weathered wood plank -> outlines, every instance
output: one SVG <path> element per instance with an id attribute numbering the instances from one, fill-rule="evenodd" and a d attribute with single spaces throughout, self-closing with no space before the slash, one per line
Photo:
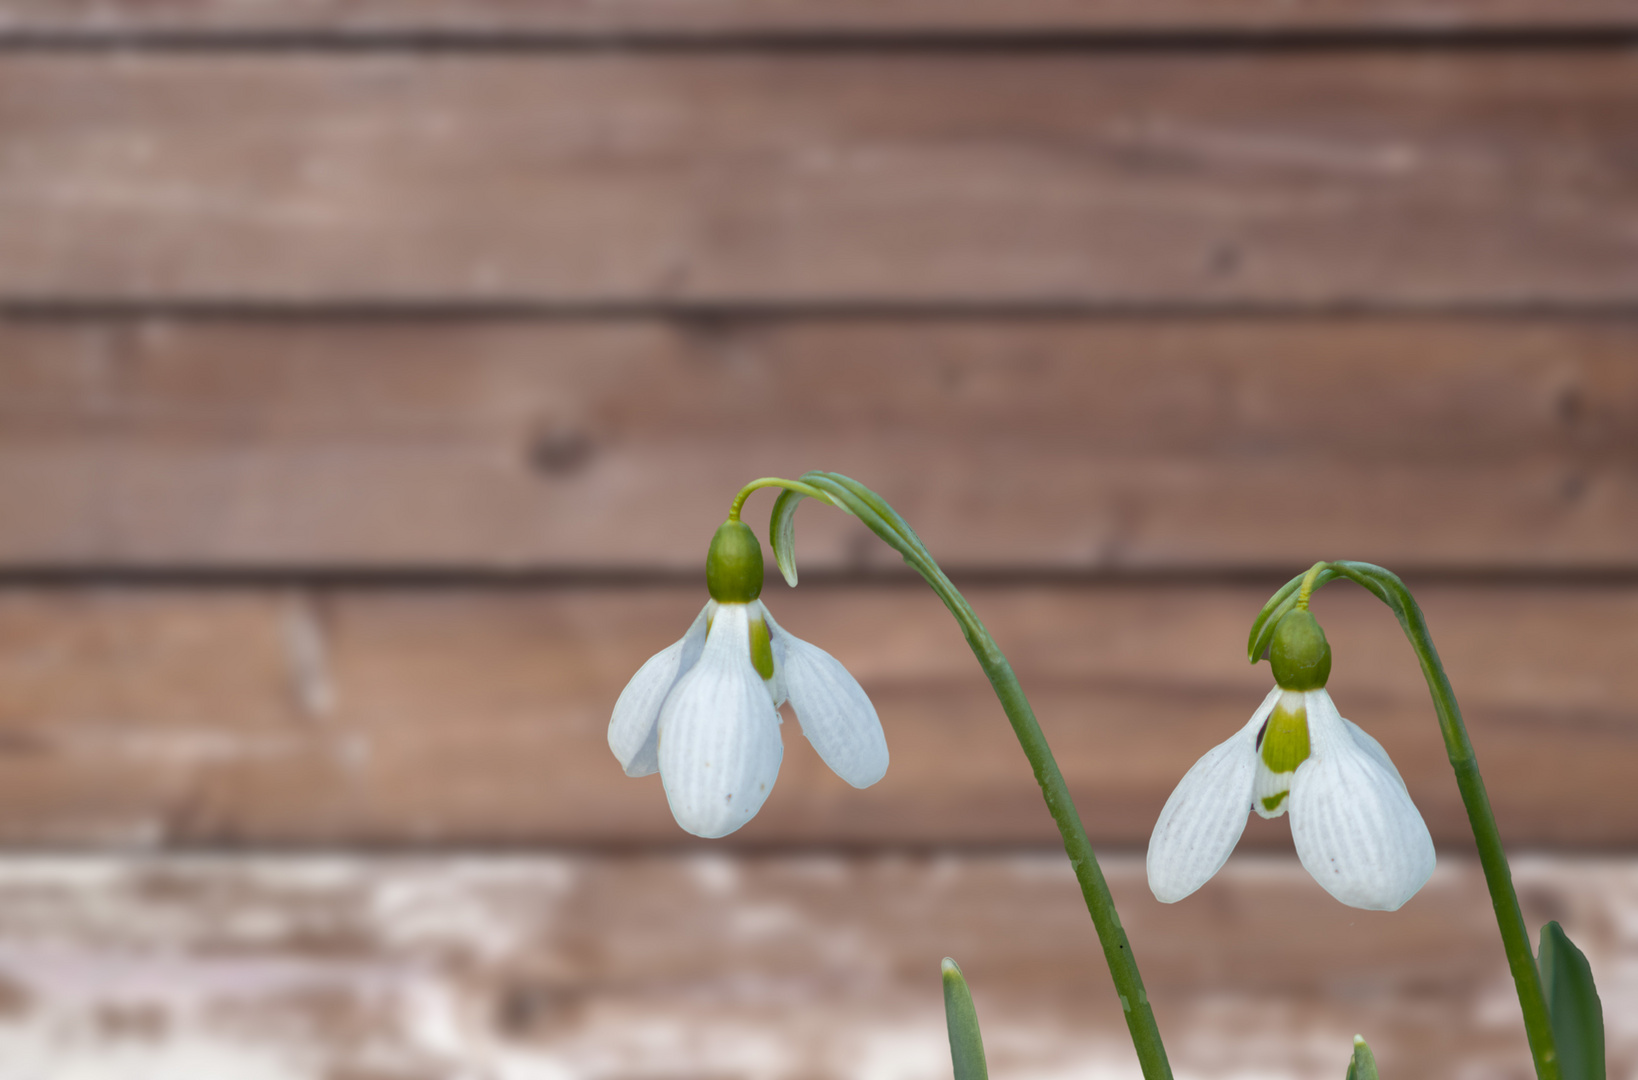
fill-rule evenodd
<path id="1" fill-rule="evenodd" d="M 1547 49 L 1458 52 L 726 54 L 504 56 L 279 54 L 12 52 L 0 59 L 0 299 L 294 303 L 883 304 L 1630 305 L 1638 295 L 1638 187 L 1630 183 L 1638 88 L 1630 53 Z"/>
<path id="2" fill-rule="evenodd" d="M 949 1075 L 936 970 L 942 955 L 959 957 L 973 985 L 992 1067 L 998 1075 L 1137 1076 L 1118 1007 L 1063 858 L 1057 854 L 915 858 L 682 858 L 8 860 L 0 869 L 0 972 L 6 991 L 0 1042 L 14 1076 L 142 1076 L 151 1080 L 311 1080 L 318 1077 L 708 1076 L 790 1080 L 868 1075 L 920 1080 Z M 1405 910 L 1388 916 L 1342 909 L 1287 860 L 1235 860 L 1198 896 L 1168 908 L 1149 897 L 1137 859 L 1116 857 L 1106 866 L 1175 1066 L 1181 1075 L 1334 1077 L 1356 1031 L 1369 1037 L 1386 1074 L 1523 1078 L 1530 1075 L 1522 1030 L 1477 866 L 1449 859 Z M 1612 1077 L 1638 1068 L 1638 948 L 1629 929 L 1638 910 L 1638 869 L 1631 860 L 1532 859 L 1517 868 L 1530 926 L 1558 917 L 1588 955 L 1603 998 Z"/>
<path id="3" fill-rule="evenodd" d="M 672 822 L 657 778 L 624 779 L 605 745 L 612 701 L 643 659 L 680 635 L 703 600 L 703 590 L 569 588 L 499 592 L 327 591 L 312 593 L 86 589 L 0 593 L 0 841 L 14 846 L 143 847 L 158 845 L 698 845 Z M 971 600 L 1015 663 L 1098 843 L 1142 846 L 1170 789 L 1199 755 L 1238 728 L 1268 689 L 1269 675 L 1241 659 L 1245 630 L 1267 591 L 1249 587 L 1112 586 L 972 589 Z M 879 707 L 895 759 L 884 782 L 859 793 L 828 772 L 788 722 L 783 773 L 767 807 L 731 842 L 754 846 L 1053 843 L 1056 835 L 1013 737 L 945 611 L 921 587 L 771 587 L 768 599 L 783 625 L 850 664 Z M 1423 590 L 1427 613 L 1465 707 L 1504 835 L 1513 845 L 1638 846 L 1638 670 L 1629 664 L 1638 588 L 1435 588 Z M 1467 828 L 1419 673 L 1391 618 L 1364 594 L 1334 588 L 1319 603 L 1338 658 L 1331 688 L 1342 709 L 1387 745 L 1446 852 L 1468 851 Z M 1286 823 L 1252 821 L 1245 844 L 1290 850 Z"/>
<path id="4" fill-rule="evenodd" d="M 0 567 L 173 567 L 694 570 L 734 491 L 750 477 L 823 467 L 855 475 L 885 493 L 952 567 L 1055 570 L 1285 569 L 1342 553 L 1400 567 L 1479 569 L 1633 568 L 1638 552 L 1638 326 L 1618 320 L 1052 319 L 626 321 L 0 322 L 0 504 L 28 510 L 0 516 Z M 896 567 L 898 558 L 842 515 L 809 508 L 798 519 L 803 568 Z M 762 531 L 767 495 L 749 511 Z"/>
<path id="5" fill-rule="evenodd" d="M 684 0 L 299 0 L 274 4 L 218 0 L 3 0 L 0 4 L 0 34 L 182 35 L 287 33 L 347 36 L 392 33 L 453 36 L 528 33 L 597 38 L 612 34 L 711 36 L 726 34 L 937 34 L 1256 31 L 1398 31 L 1611 29 L 1638 25 L 1638 8 L 1629 0 L 1330 0 L 1294 4 L 1284 0 L 1249 0 L 1231 5 L 1202 0 Z"/>

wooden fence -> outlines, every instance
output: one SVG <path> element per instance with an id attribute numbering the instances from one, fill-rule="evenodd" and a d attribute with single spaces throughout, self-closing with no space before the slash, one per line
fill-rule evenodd
<path id="1" fill-rule="evenodd" d="M 797 519 L 803 586 L 765 594 L 784 626 L 847 662 L 881 710 L 894 760 L 880 785 L 857 793 L 825 770 L 789 723 L 783 775 L 762 814 L 725 842 L 694 841 L 673 825 L 656 779 L 624 780 L 604 744 L 609 709 L 628 676 L 698 611 L 705 544 L 742 481 L 827 467 L 875 486 L 913 522 L 1015 661 L 1108 866 L 1180 1077 L 1337 1076 L 1359 1030 L 1393 1076 L 1528 1076 L 1522 1034 L 1461 808 L 1415 662 L 1384 608 L 1338 584 L 1316 602 L 1336 651 L 1334 697 L 1390 749 L 1438 842 L 1442 867 L 1421 897 L 1387 917 L 1339 908 L 1296 867 L 1285 824 L 1254 821 L 1223 878 L 1175 908 L 1151 900 L 1140 857 L 1156 812 L 1189 763 L 1243 722 L 1269 684 L 1243 657 L 1244 632 L 1268 592 L 1318 558 L 1362 558 L 1396 568 L 1421 598 L 1470 722 L 1532 926 L 1557 917 L 1587 949 L 1604 992 L 1613 1077 L 1638 1067 L 1638 215 L 1638 4 L 1627 0 L 1251 0 L 760 0 L 301 0 L 0 0 L 0 844 L 0 1079 L 339 1080 L 931 1077 L 947 1074 L 935 968 L 954 953 L 973 981 L 997 1076 L 1136 1076 L 1119 1011 L 1030 773 L 943 607 L 853 520 L 809 504 Z"/>

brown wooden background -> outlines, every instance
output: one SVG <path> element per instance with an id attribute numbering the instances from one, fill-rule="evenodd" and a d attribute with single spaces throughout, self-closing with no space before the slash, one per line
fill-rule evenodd
<path id="1" fill-rule="evenodd" d="M 1415 663 L 1386 611 L 1338 584 L 1317 602 L 1336 650 L 1334 697 L 1393 753 L 1439 844 L 1442 868 L 1424 893 L 1394 916 L 1339 908 L 1295 866 L 1285 824 L 1254 822 L 1225 875 L 1184 904 L 1160 907 L 1142 884 L 1141 849 L 1170 786 L 1257 704 L 1269 677 L 1241 657 L 1248 622 L 1270 590 L 1319 557 L 1371 559 L 1399 570 L 1421 598 L 1468 717 L 1532 925 L 1558 917 L 1587 949 L 1604 993 L 1613 1077 L 1638 1070 L 1638 5 L 1627 0 L 1263 0 L 1231 5 L 1188 0 L 0 1 L 0 844 L 0 1080 L 459 1080 L 947 1076 L 936 962 L 953 953 L 973 979 L 997 1077 L 1135 1077 L 1116 1002 L 1023 758 L 944 610 L 857 522 L 810 504 L 798 517 L 802 588 L 767 588 L 782 623 L 850 664 L 882 712 L 894 758 L 886 780 L 860 794 L 827 772 L 789 724 L 783 776 L 761 816 L 729 841 L 702 843 L 675 829 L 656 780 L 623 780 L 603 741 L 610 705 L 639 663 L 680 634 L 703 599 L 703 547 L 742 481 L 827 467 L 875 486 L 913 522 L 1015 661 L 1107 864 L 1180 1077 L 1338 1076 L 1359 1030 L 1393 1076 L 1526 1077 L 1522 1034 L 1459 804 Z"/>

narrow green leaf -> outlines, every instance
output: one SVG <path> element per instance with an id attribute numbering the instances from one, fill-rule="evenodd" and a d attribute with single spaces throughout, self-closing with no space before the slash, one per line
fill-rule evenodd
<path id="1" fill-rule="evenodd" d="M 798 582 L 794 544 L 794 516 L 798 505 L 804 497 L 813 497 L 851 514 L 852 510 L 822 486 L 817 487 L 807 483 L 805 478 L 800 481 L 789 481 L 776 478 L 755 482 L 764 486 L 780 485 L 782 489 L 774 504 L 770 520 L 770 543 L 774 550 L 776 563 L 789 586 L 795 587 Z M 820 472 L 808 475 L 824 475 Z"/>
<path id="2" fill-rule="evenodd" d="M 1330 567 L 1331 577 L 1340 576 L 1346 577 L 1370 591 L 1387 605 L 1403 623 L 1406 617 L 1405 599 L 1409 594 L 1401 579 L 1390 571 L 1374 564 L 1349 560 L 1333 562 Z"/>
<path id="3" fill-rule="evenodd" d="M 1253 621 L 1248 639 L 1248 655 L 1251 663 L 1255 664 L 1266 650 L 1278 619 L 1273 617 L 1276 611 L 1283 615 L 1282 607 L 1288 608 L 1289 602 L 1294 604 L 1294 597 L 1307 571 L 1292 579 L 1271 596 Z"/>
<path id="4" fill-rule="evenodd" d="M 796 587 L 798 580 L 794 544 L 794 516 L 798 505 L 805 496 L 800 492 L 789 489 L 780 490 L 774 504 L 770 521 L 770 542 L 778 568 L 789 586 Z"/>
<path id="5" fill-rule="evenodd" d="M 1295 607 L 1302 582 L 1308 574 L 1304 571 L 1280 588 L 1265 604 L 1253 622 L 1248 639 L 1248 660 L 1255 665 L 1268 649 L 1279 621 Z M 1338 572 L 1328 565 L 1316 575 L 1314 586 L 1315 591 L 1338 576 Z"/>
<path id="6" fill-rule="evenodd" d="M 1362 1036 L 1355 1035 L 1353 1050 L 1345 1080 L 1379 1080 L 1377 1066 L 1372 1053 Z"/>
<path id="7" fill-rule="evenodd" d="M 855 515 L 880 538 L 913 565 L 928 557 L 919 542 L 906 537 L 905 533 L 875 507 L 886 505 L 872 492 L 855 481 L 835 474 L 816 471 L 803 474 L 801 480 L 824 493 L 836 505 Z"/>
<path id="8" fill-rule="evenodd" d="M 1586 957 L 1571 941 L 1556 920 L 1545 924 L 1541 930 L 1538 957 L 1560 1068 L 1561 1080 L 1606 1080 L 1604 1028 L 1600 1001 Z"/>
<path id="9" fill-rule="evenodd" d="M 882 539 L 901 554 L 912 566 L 923 560 L 930 561 L 930 556 L 919 538 L 901 516 L 875 492 L 857 481 L 842 474 L 815 471 L 804 475 L 804 481 L 831 494 L 863 521 Z"/>
<path id="10" fill-rule="evenodd" d="M 824 475 L 850 490 L 874 510 L 896 530 L 907 542 L 916 547 L 921 548 L 925 546 L 908 522 L 889 504 L 875 492 L 858 481 L 839 473 L 825 473 Z"/>
<path id="11" fill-rule="evenodd" d="M 949 1039 L 955 1080 L 987 1080 L 987 1067 L 976 1012 L 970 992 L 962 973 L 953 959 L 946 957 L 942 962 L 943 987 Z"/>

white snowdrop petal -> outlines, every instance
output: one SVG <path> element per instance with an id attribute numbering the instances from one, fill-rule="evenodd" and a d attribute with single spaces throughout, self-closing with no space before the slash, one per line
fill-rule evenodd
<path id="1" fill-rule="evenodd" d="M 751 664 L 746 605 L 724 604 L 717 609 L 715 621 L 698 662 L 679 681 L 665 701 L 659 719 L 658 759 L 663 785 L 674 816 L 683 829 L 701 837 L 720 837 L 739 829 L 757 813 L 773 787 L 783 755 L 778 716 L 766 686 Z"/>
<path id="2" fill-rule="evenodd" d="M 1377 740 L 1351 721 L 1339 717 L 1342 723 L 1359 748 L 1390 773 L 1404 787 L 1403 780 L 1386 751 Z"/>
<path id="3" fill-rule="evenodd" d="M 889 753 L 879 717 L 862 688 L 842 664 L 825 651 L 786 632 L 769 618 L 768 622 L 776 644 L 783 686 L 803 731 L 819 755 L 835 773 L 854 787 L 865 788 L 884 777 L 889 763 Z"/>
<path id="4" fill-rule="evenodd" d="M 659 769 L 657 753 L 657 725 L 662 705 L 679 678 L 697 662 L 705 642 L 707 624 L 714 602 L 708 602 L 683 637 L 645 662 L 624 688 L 615 704 L 608 732 L 609 746 L 629 777 L 651 775 Z"/>
<path id="5" fill-rule="evenodd" d="M 1420 889 L 1434 871 L 1435 853 L 1430 834 L 1398 774 L 1375 741 L 1360 742 L 1323 692 L 1311 692 L 1308 707 L 1312 754 L 1297 771 L 1290 798 L 1290 819 L 1295 846 L 1302 865 L 1333 897 L 1350 906 L 1373 910 L 1396 910 Z M 1314 701 L 1314 694 L 1323 694 L 1324 702 Z"/>
<path id="6" fill-rule="evenodd" d="M 1248 818 L 1257 764 L 1256 733 L 1269 716 L 1279 695 L 1278 689 L 1269 695 L 1242 730 L 1207 753 L 1187 772 L 1165 804 L 1152 834 L 1147 855 L 1147 873 L 1151 890 L 1159 901 L 1173 903 L 1195 892 L 1223 866 L 1243 832 Z"/>
<path id="7" fill-rule="evenodd" d="M 1312 715 L 1320 715 L 1319 739 L 1328 745 L 1337 730 L 1337 725 L 1351 738 L 1356 748 L 1364 753 L 1395 779 L 1401 787 L 1405 786 L 1402 778 L 1387 752 L 1377 740 L 1358 725 L 1342 716 L 1327 691 L 1323 688 L 1305 693 L 1305 709 Z M 1316 742 L 1314 750 L 1320 749 Z"/>

